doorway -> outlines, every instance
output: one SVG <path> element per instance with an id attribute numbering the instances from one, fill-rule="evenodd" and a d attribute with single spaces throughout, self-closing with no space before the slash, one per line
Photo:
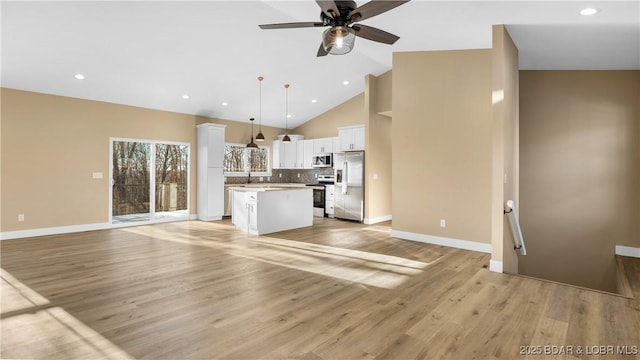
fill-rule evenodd
<path id="1" fill-rule="evenodd" d="M 110 198 L 110 208 L 111 223 L 150 222 L 188 219 L 189 215 L 189 161 L 190 149 L 189 144 L 127 139 L 111 139 L 111 176 L 112 182 Z"/>

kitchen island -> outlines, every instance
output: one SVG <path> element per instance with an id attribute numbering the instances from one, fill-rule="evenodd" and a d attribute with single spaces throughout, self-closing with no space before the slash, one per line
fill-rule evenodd
<path id="1" fill-rule="evenodd" d="M 232 222 L 238 230 L 246 231 L 254 235 L 261 235 L 313 225 L 313 189 L 306 187 L 278 187 L 266 186 L 264 187 L 229 187 L 233 192 L 233 199 Z"/>

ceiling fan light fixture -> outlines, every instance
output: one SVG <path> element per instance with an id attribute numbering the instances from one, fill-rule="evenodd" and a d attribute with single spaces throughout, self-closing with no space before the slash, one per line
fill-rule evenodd
<path id="1" fill-rule="evenodd" d="M 353 29 L 346 26 L 334 26 L 324 31 L 323 36 L 323 46 L 326 52 L 333 55 L 341 55 L 349 53 L 353 49 L 356 37 Z"/>

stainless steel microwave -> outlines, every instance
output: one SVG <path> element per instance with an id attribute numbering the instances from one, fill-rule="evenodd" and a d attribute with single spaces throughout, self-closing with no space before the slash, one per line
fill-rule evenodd
<path id="1" fill-rule="evenodd" d="M 312 161 L 312 165 L 314 168 L 327 167 L 332 167 L 333 165 L 333 157 L 331 153 L 324 153 L 322 154 L 314 154 L 313 157 Z"/>

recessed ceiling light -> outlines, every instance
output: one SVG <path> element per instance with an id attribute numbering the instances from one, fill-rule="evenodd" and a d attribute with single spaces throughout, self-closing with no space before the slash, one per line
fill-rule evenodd
<path id="1" fill-rule="evenodd" d="M 224 106 L 228 106 L 228 103 L 226 102 L 222 102 L 222 104 L 220 105 Z"/>
<path id="2" fill-rule="evenodd" d="M 586 8 L 580 11 L 580 13 L 581 15 L 586 16 L 594 15 L 598 13 L 599 11 L 598 9 L 594 8 Z"/>
<path id="3" fill-rule="evenodd" d="M 317 103 L 317 100 L 316 99 L 312 99 L 311 102 L 313 103 Z"/>
<path id="4" fill-rule="evenodd" d="M 185 99 L 189 99 L 190 98 L 188 94 L 185 94 L 181 96 L 183 97 L 181 98 Z"/>
<path id="5" fill-rule="evenodd" d="M 85 76 L 82 74 L 78 73 L 74 75 L 75 78 L 79 80 L 81 80 L 85 79 Z"/>
<path id="6" fill-rule="evenodd" d="M 348 85 L 349 83 L 348 79 L 347 81 L 346 79 L 344 82 L 343 80 L 343 85 Z"/>
<path id="7" fill-rule="evenodd" d="M 287 118 L 291 118 L 291 114 L 287 114 Z"/>

